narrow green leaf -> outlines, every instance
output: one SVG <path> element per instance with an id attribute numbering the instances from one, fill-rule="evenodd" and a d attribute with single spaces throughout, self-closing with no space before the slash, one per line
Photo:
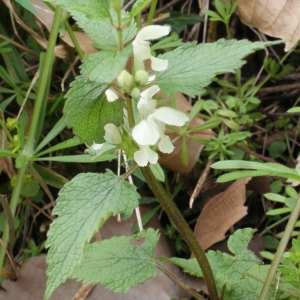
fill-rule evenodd
<path id="1" fill-rule="evenodd" d="M 14 0 L 17 2 L 27 10 L 34 14 L 36 17 L 40 18 L 37 12 L 33 6 L 30 2 L 29 0 Z"/>
<path id="2" fill-rule="evenodd" d="M 12 152 L 8 150 L 0 148 L 0 157 L 14 157 L 14 158 L 18 157 L 18 154 Z"/>
<path id="3" fill-rule="evenodd" d="M 187 43 L 180 47 L 174 50 L 159 56 L 159 58 L 168 60 L 168 68 L 164 71 L 160 72 L 156 72 L 156 82 L 159 86 L 162 92 L 167 95 L 171 95 L 180 92 L 193 97 L 196 95 L 204 93 L 206 87 L 216 75 L 226 72 L 231 72 L 240 67 L 245 63 L 242 59 L 247 55 L 258 49 L 262 49 L 267 46 L 272 44 L 272 42 L 258 42 L 252 43 L 247 40 L 242 40 L 238 41 L 234 40 L 224 40 L 222 39 L 214 43 L 208 44 L 203 44 Z"/>
<path id="4" fill-rule="evenodd" d="M 36 155 L 36 157 L 39 157 L 48 153 L 64 149 L 77 146 L 81 144 L 83 144 L 82 143 L 79 138 L 75 137 L 70 139 L 69 139 L 54 146 L 49 148 L 44 151 L 41 152 Z"/>
<path id="5" fill-rule="evenodd" d="M 108 84 L 100 84 L 96 82 L 91 82 L 87 80 L 82 76 L 78 76 L 75 81 L 71 84 L 71 88 L 66 95 L 67 99 L 65 106 L 65 113 L 67 116 L 67 122 L 68 126 L 73 127 L 74 134 L 78 136 L 90 145 L 94 142 L 97 143 L 103 143 L 105 133 L 104 126 L 108 123 L 112 123 L 118 126 L 122 124 L 123 120 L 123 114 L 124 100 L 118 99 L 113 102 L 108 102 L 105 95 L 105 92 L 109 86 Z"/>
<path id="6" fill-rule="evenodd" d="M 134 17 L 139 13 L 150 3 L 151 3 L 151 0 L 136 0 L 130 12 L 130 17 L 132 18 Z"/>
<path id="7" fill-rule="evenodd" d="M 66 117 L 64 114 L 61 118 L 48 133 L 46 136 L 36 148 L 34 152 L 35 153 L 37 153 L 44 147 L 60 133 L 66 126 L 67 125 L 66 121 Z"/>
<path id="8" fill-rule="evenodd" d="M 300 113 L 300 107 L 294 107 L 290 109 L 286 112 L 291 113 Z"/>
<path id="9" fill-rule="evenodd" d="M 92 284 L 101 283 L 106 287 L 116 292 L 120 291 L 125 293 L 138 283 L 142 283 L 151 277 L 157 277 L 157 272 L 153 262 L 154 250 L 159 238 L 159 234 L 151 228 L 146 231 L 143 231 L 131 237 L 124 237 L 126 236 L 117 237 L 87 245 L 84 254 L 84 258 L 81 264 L 74 272 L 73 277 L 83 280 L 83 282 Z"/>
<path id="10" fill-rule="evenodd" d="M 276 209 L 273 209 L 267 212 L 266 215 L 272 216 L 279 215 L 287 213 L 289 213 L 293 210 L 290 208 L 280 208 Z"/>
<path id="11" fill-rule="evenodd" d="M 47 157 L 39 157 L 34 159 L 34 161 L 56 161 L 61 162 L 80 163 L 93 163 L 98 162 L 111 160 L 117 158 L 117 155 L 113 154 L 104 154 L 96 158 L 95 158 L 92 156 L 87 154 L 84 154 L 80 155 L 61 156 Z"/>
<path id="12" fill-rule="evenodd" d="M 59 194 L 53 214 L 59 216 L 54 221 L 48 232 L 48 239 L 46 245 L 49 249 L 47 258 L 48 266 L 47 272 L 48 278 L 46 294 L 46 299 L 48 299 L 54 290 L 61 284 L 65 282 L 67 278 L 71 277 L 75 269 L 81 262 L 83 258 L 84 248 L 86 244 L 109 217 L 118 213 L 123 213 L 124 218 L 128 218 L 132 213 L 133 209 L 137 207 L 139 195 L 136 191 L 135 187 L 109 171 L 107 174 L 96 174 L 92 173 L 80 174 L 75 177 L 63 187 Z"/>
<path id="13" fill-rule="evenodd" d="M 101 51 L 97 53 L 89 55 L 84 58 L 82 68 L 81 66 L 82 74 L 91 81 L 96 81 L 100 83 L 109 83 L 119 75 L 124 68 L 130 55 L 132 51 L 132 47 L 131 45 L 127 47 L 121 52 L 117 53 L 111 52 Z"/>

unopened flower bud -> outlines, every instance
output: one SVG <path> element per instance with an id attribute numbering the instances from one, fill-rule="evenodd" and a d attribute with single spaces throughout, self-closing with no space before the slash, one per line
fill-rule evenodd
<path id="1" fill-rule="evenodd" d="M 149 77 L 148 73 L 144 70 L 138 70 L 135 74 L 135 79 L 136 83 L 140 85 L 141 86 L 145 85 L 148 81 Z"/>
<path id="2" fill-rule="evenodd" d="M 128 71 L 124 70 L 120 73 L 120 74 L 117 79 L 118 83 L 125 91 L 129 91 L 131 87 L 132 83 L 132 76 Z"/>
<path id="3" fill-rule="evenodd" d="M 141 93 L 139 88 L 135 88 L 137 87 L 133 88 L 131 92 L 131 96 L 134 98 L 139 98 Z"/>
<path id="4" fill-rule="evenodd" d="M 119 130 L 117 126 L 111 123 L 109 123 L 105 125 L 104 128 L 107 134 L 108 132 L 110 139 L 113 145 L 114 144 L 120 144 L 122 141 L 122 137 Z"/>
<path id="5" fill-rule="evenodd" d="M 8 117 L 6 121 L 6 125 L 8 130 L 12 130 L 18 127 L 18 120 L 15 118 L 10 118 Z"/>

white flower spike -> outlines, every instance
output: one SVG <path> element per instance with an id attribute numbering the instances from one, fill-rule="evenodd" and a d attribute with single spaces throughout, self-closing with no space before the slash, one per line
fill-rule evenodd
<path id="1" fill-rule="evenodd" d="M 140 99 L 137 106 L 142 120 L 132 129 L 132 136 L 141 149 L 135 153 L 134 157 L 139 166 L 143 166 L 149 162 L 153 164 L 157 162 L 158 156 L 153 155 L 154 151 L 149 147 L 158 144 L 158 149 L 164 153 L 173 153 L 174 147 L 169 137 L 164 134 L 165 130 L 165 124 L 177 126 L 183 126 L 189 119 L 184 113 L 172 108 L 167 107 L 163 107 L 156 109 L 156 101 L 152 99 L 154 94 L 159 91 L 159 87 L 155 85 L 142 92 Z"/>
<path id="2" fill-rule="evenodd" d="M 168 35 L 171 29 L 170 26 L 151 25 L 143 28 L 138 32 L 134 41 L 132 42 L 134 55 L 134 62 L 136 70 L 144 70 L 144 60 L 149 59 L 151 60 L 151 66 L 153 70 L 158 71 L 162 71 L 166 69 L 168 65 L 168 61 L 166 60 L 156 58 L 151 55 L 150 45 L 149 40 L 153 40 L 158 39 L 164 36 Z"/>

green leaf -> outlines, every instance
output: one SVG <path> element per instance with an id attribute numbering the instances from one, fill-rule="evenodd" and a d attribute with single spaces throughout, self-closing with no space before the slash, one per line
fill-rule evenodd
<path id="1" fill-rule="evenodd" d="M 39 145 L 36 148 L 34 152 L 35 153 L 37 153 L 44 147 L 60 133 L 66 126 L 67 125 L 66 121 L 66 117 L 64 114 L 61 118 L 48 133 L 43 139 Z"/>
<path id="2" fill-rule="evenodd" d="M 290 109 L 286 112 L 291 113 L 300 113 L 300 107 L 294 107 Z"/>
<path id="3" fill-rule="evenodd" d="M 116 292 L 120 291 L 125 293 L 138 283 L 142 283 L 151 277 L 157 277 L 157 272 L 153 262 L 153 258 L 154 250 L 159 238 L 159 234 L 151 228 L 146 231 L 143 231 L 131 237 L 124 237 L 126 236 L 117 237 L 87 245 L 85 251 L 83 260 L 80 266 L 74 271 L 73 278 L 83 279 L 83 282 L 92 284 L 101 283 L 106 287 Z"/>
<path id="4" fill-rule="evenodd" d="M 36 161 L 56 161 L 61 162 L 80 163 L 93 163 L 98 162 L 111 160 L 117 158 L 117 155 L 113 154 L 103 154 L 95 158 L 95 157 L 88 154 L 84 155 L 78 155 L 58 156 L 41 157 L 33 159 Z"/>
<path id="5" fill-rule="evenodd" d="M 100 84 L 96 82 L 92 82 L 85 80 L 83 76 L 78 76 L 75 81 L 71 84 L 71 88 L 66 95 L 67 99 L 65 106 L 65 113 L 67 116 L 67 122 L 68 126 L 73 127 L 74 134 L 86 141 L 89 145 L 93 143 L 104 143 L 104 136 L 105 132 L 104 127 L 107 123 L 112 123 L 118 126 L 122 124 L 123 118 L 123 110 L 124 104 L 123 100 L 118 99 L 113 102 L 108 102 L 105 95 L 105 92 L 109 86 L 108 84 Z"/>
<path id="6" fill-rule="evenodd" d="M 83 0 L 85 1 L 79 0 L 51 0 L 51 3 L 62 6 L 62 7 L 66 9 L 72 14 L 76 12 L 80 12 L 82 15 L 86 15 L 89 19 L 99 19 L 97 20 L 105 19 L 109 18 L 110 15 L 109 10 L 110 6 L 109 4 L 109 0 Z"/>
<path id="7" fill-rule="evenodd" d="M 228 239 L 228 248 L 235 256 L 228 255 L 227 253 L 222 253 L 218 251 L 208 251 L 207 256 L 215 278 L 218 290 L 220 291 L 223 285 L 226 284 L 226 288 L 225 292 L 238 285 L 238 282 L 252 266 L 260 262 L 258 258 L 254 255 L 255 254 L 246 248 L 253 234 L 254 230 L 250 228 L 238 230 Z M 176 264 L 184 269 L 184 271 L 196 276 L 203 277 L 202 272 L 196 259 L 194 258 L 186 260 L 187 259 L 173 258 L 158 258 L 158 259 Z M 224 299 L 230 299 L 229 297 Z"/>
<path id="8" fill-rule="evenodd" d="M 215 163 L 210 167 L 217 169 L 258 169 L 255 171 L 239 171 L 223 175 L 218 178 L 217 182 L 223 182 L 237 179 L 242 178 L 258 176 L 268 176 L 266 175 L 275 176 L 279 176 L 296 180 L 300 181 L 300 177 L 295 169 L 291 169 L 280 164 L 274 163 L 263 163 L 247 161 L 237 160 L 233 160 L 231 161 L 220 161 Z"/>
<path id="9" fill-rule="evenodd" d="M 79 174 L 66 184 L 60 192 L 53 214 L 59 216 L 54 221 L 48 232 L 48 239 L 46 245 L 49 249 L 47 258 L 48 266 L 47 272 L 48 276 L 46 295 L 47 300 L 54 290 L 61 284 L 65 282 L 67 278 L 71 277 L 77 265 L 81 263 L 84 255 L 83 250 L 86 244 L 109 217 L 118 213 L 123 213 L 125 219 L 131 215 L 133 210 L 138 204 L 138 200 L 139 196 L 135 187 L 109 171 L 105 174 L 97 174 L 91 173 Z"/>
<path id="10" fill-rule="evenodd" d="M 30 2 L 29 0 L 14 0 L 17 2 L 26 9 L 32 13 L 37 17 L 40 18 L 37 12 L 33 6 Z"/>
<path id="11" fill-rule="evenodd" d="M 89 55 L 84 58 L 82 68 L 81 66 L 82 74 L 91 81 L 96 81 L 102 83 L 109 83 L 119 75 L 124 68 L 130 55 L 132 51 L 132 46 L 130 45 L 121 52 L 119 53 L 101 51 L 97 53 Z"/>
<path id="12" fill-rule="evenodd" d="M 136 0 L 130 12 L 130 17 L 132 18 L 134 17 L 139 13 L 150 3 L 151 3 L 151 0 Z"/>
<path id="13" fill-rule="evenodd" d="M 119 44 L 117 28 L 117 22 L 116 13 L 110 9 L 110 0 L 89 0 L 85 1 L 77 0 L 53 0 L 52 3 L 59 5 L 68 10 L 77 22 L 80 27 L 95 41 L 98 47 L 117 50 Z M 135 36 L 137 29 L 135 23 L 131 21 L 131 24 L 127 25 L 122 29 L 123 43 L 130 41 Z M 122 11 L 122 21 L 128 19 L 128 13 Z"/>
<path id="14" fill-rule="evenodd" d="M 0 157 L 16 157 L 14 158 L 18 157 L 18 154 L 12 152 L 8 150 L 1 148 L 0 149 Z"/>
<path id="15" fill-rule="evenodd" d="M 246 62 L 241 59 L 254 51 L 265 47 L 272 44 L 271 42 L 258 42 L 252 43 L 246 40 L 237 41 L 235 40 L 224 40 L 222 39 L 214 43 L 208 44 L 199 44 L 197 47 L 196 43 L 187 43 L 171 52 L 158 56 L 159 58 L 168 60 L 168 68 L 164 71 L 160 72 L 156 72 L 156 82 L 159 86 L 162 92 L 167 95 L 171 95 L 180 92 L 193 97 L 197 95 L 205 92 L 204 88 L 211 82 L 215 75 L 227 72 L 231 72 L 240 67 Z"/>

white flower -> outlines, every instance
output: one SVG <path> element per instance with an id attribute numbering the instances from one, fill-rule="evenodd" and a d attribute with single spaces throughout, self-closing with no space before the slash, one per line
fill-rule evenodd
<path id="1" fill-rule="evenodd" d="M 112 102 L 116 100 L 117 98 L 118 100 L 118 96 L 117 95 L 113 90 L 109 89 L 108 90 L 107 89 L 105 93 L 108 101 L 108 102 Z"/>
<path id="2" fill-rule="evenodd" d="M 164 134 L 165 130 L 165 124 L 176 126 L 183 126 L 189 119 L 184 113 L 172 108 L 166 107 L 161 107 L 156 110 L 156 101 L 152 99 L 154 94 L 159 91 L 159 87 L 155 85 L 142 92 L 142 93 L 137 106 L 142 120 L 132 129 L 132 136 L 139 146 L 141 150 L 137 151 L 138 153 L 135 157 L 136 162 L 140 165 L 139 162 L 145 163 L 146 160 L 153 164 L 154 157 L 149 158 L 151 155 L 150 150 L 155 153 L 149 146 L 152 146 L 158 143 L 158 149 L 164 153 L 170 153 L 175 149 L 169 137 Z M 146 155 L 142 161 L 142 155 Z"/>
<path id="3" fill-rule="evenodd" d="M 134 158 L 136 162 L 139 166 L 143 167 L 147 166 L 148 163 L 154 164 L 157 163 L 158 159 L 158 154 L 152 150 L 149 146 L 150 145 L 143 145 L 145 146 L 140 145 L 140 150 L 136 151 L 134 154 Z"/>
<path id="4" fill-rule="evenodd" d="M 168 65 L 168 61 L 166 60 L 156 58 L 151 55 L 150 45 L 149 40 L 157 39 L 162 37 L 168 35 L 171 29 L 170 26 L 151 25 L 143 28 L 138 32 L 135 39 L 132 43 L 133 47 L 135 69 L 138 70 L 144 69 L 144 60 L 149 59 L 151 60 L 151 65 L 152 69 L 158 71 L 162 71 L 166 69 Z"/>
<path id="5" fill-rule="evenodd" d="M 109 136 L 110 140 L 112 144 L 120 144 L 122 141 L 122 137 L 118 127 L 115 125 L 111 123 L 109 123 L 105 125 L 104 128 L 106 132 Z"/>

